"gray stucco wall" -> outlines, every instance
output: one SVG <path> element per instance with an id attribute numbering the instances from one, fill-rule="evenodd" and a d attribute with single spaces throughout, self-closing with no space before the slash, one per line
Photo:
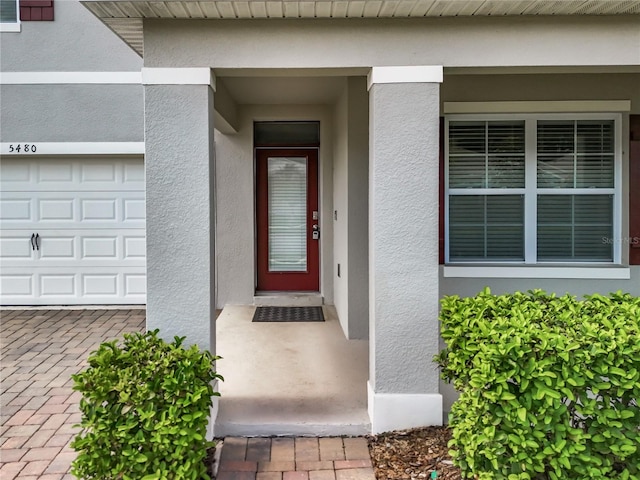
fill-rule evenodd
<path id="1" fill-rule="evenodd" d="M 334 264 L 334 297 L 336 309 L 345 335 L 350 339 L 368 339 L 369 320 L 368 315 L 368 165 L 368 95 L 365 77 L 350 77 L 345 79 L 345 87 L 335 109 L 335 136 L 333 160 Z M 340 265 L 340 276 L 338 276 L 338 265 Z"/>
<path id="2" fill-rule="evenodd" d="M 143 90 L 141 85 L 0 85 L 0 94 L 2 98 L 0 142 L 22 141 L 41 142 L 143 142 L 144 111 L 143 100 Z"/>
<path id="3" fill-rule="evenodd" d="M 141 85 L 131 84 L 1 84 L 0 91 L 2 100 L 0 141 L 57 142 L 142 142 L 144 119 L 143 90 Z M 139 72 L 142 66 L 142 59 L 76 0 L 54 1 L 54 21 L 21 22 L 21 32 L 0 32 L 0 71 L 5 72 Z"/>
<path id="4" fill-rule="evenodd" d="M 215 354 L 215 249 L 215 203 L 214 199 L 215 167 L 213 132 L 213 92 L 207 85 L 145 85 L 145 108 L 148 114 L 145 125 L 146 151 L 145 176 L 146 180 L 147 270 L 147 329 L 159 328 L 163 338 L 171 339 L 176 335 L 187 337 L 186 344 L 194 344 Z"/>
<path id="5" fill-rule="evenodd" d="M 335 137 L 333 157 L 333 185 L 334 189 L 333 204 L 334 218 L 333 222 L 334 228 L 333 242 L 334 246 L 334 262 L 336 266 L 334 272 L 334 301 L 339 320 L 344 333 L 348 337 L 350 320 L 349 311 L 349 276 L 350 270 L 348 264 L 349 257 L 348 238 L 348 226 L 350 221 L 348 204 L 349 196 L 348 186 L 349 174 L 349 158 L 348 143 L 350 134 L 349 125 L 349 93 L 348 88 L 344 88 L 341 96 L 336 104 L 334 125 Z"/>
<path id="6" fill-rule="evenodd" d="M 21 22 L 21 32 L 0 32 L 0 68 L 3 72 L 52 71 L 139 71 L 142 66 L 142 59 L 130 48 L 76 0 L 54 1 L 54 21 Z"/>
<path id="7" fill-rule="evenodd" d="M 438 372 L 427 367 L 438 350 L 438 170 L 438 144 L 439 84 L 406 83 L 402 84 L 374 84 L 369 91 L 369 149 L 370 153 L 369 176 L 369 235 L 370 383 L 376 393 L 438 393 Z"/>
<path id="8" fill-rule="evenodd" d="M 259 68 L 310 68 L 369 67 L 375 65 L 401 65 L 488 66 L 591 65 L 637 65 L 640 57 L 640 32 L 636 16 L 602 17 L 499 17 L 402 19 L 230 20 L 145 20 L 145 66 L 199 66 Z"/>
<path id="9" fill-rule="evenodd" d="M 240 128 L 238 134 L 228 135 L 215 131 L 216 161 L 216 198 L 217 202 L 216 229 L 217 260 L 216 265 L 216 295 L 217 307 L 221 308 L 228 304 L 253 304 L 255 251 L 254 246 L 255 231 L 254 226 L 254 176 L 252 144 L 252 127 L 250 118 L 239 110 Z"/>
<path id="10" fill-rule="evenodd" d="M 523 74 L 498 74 L 494 75 L 478 74 L 455 74 L 455 70 L 450 70 L 450 74 L 446 74 L 441 89 L 441 101 L 469 102 L 512 101 L 551 101 L 574 100 L 631 100 L 632 113 L 640 113 L 640 73 L 609 73 Z M 637 60 L 640 62 L 640 52 Z"/>
<path id="11" fill-rule="evenodd" d="M 348 143 L 348 160 L 349 164 L 348 181 L 348 247 L 349 251 L 348 266 L 349 276 L 348 283 L 349 305 L 349 338 L 364 339 L 369 338 L 369 320 L 368 283 L 369 279 L 368 264 L 368 195 L 369 185 L 367 181 L 369 170 L 369 153 L 368 144 L 369 138 L 368 93 L 366 89 L 366 79 L 362 77 L 350 77 L 348 81 L 349 136 Z"/>

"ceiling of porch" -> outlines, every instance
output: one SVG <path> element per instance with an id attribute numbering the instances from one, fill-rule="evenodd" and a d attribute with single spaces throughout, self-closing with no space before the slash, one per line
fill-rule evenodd
<path id="1" fill-rule="evenodd" d="M 218 77 L 217 81 L 223 83 L 234 102 L 240 105 L 254 104 L 271 105 L 329 105 L 335 103 L 343 90 L 345 83 L 345 77 L 282 77 Z"/>
<path id="2" fill-rule="evenodd" d="M 420 17 L 477 16 L 613 15 L 640 14 L 640 1 L 636 0 L 80 0 L 84 5 L 135 50 L 142 56 L 143 49 L 142 18 L 208 19 L 258 19 L 281 18 L 289 19 L 308 18 L 397 18 Z"/>

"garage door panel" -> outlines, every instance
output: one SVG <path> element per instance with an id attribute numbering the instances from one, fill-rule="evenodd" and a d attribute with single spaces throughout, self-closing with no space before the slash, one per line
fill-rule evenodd
<path id="1" fill-rule="evenodd" d="M 126 234 L 123 235 L 124 255 L 124 259 L 137 260 L 146 258 L 146 240 L 144 236 L 138 236 Z"/>
<path id="2" fill-rule="evenodd" d="M 135 222 L 144 221 L 146 217 L 145 206 L 145 200 L 142 198 L 134 198 L 130 199 L 124 199 L 124 215 L 123 222 Z"/>
<path id="3" fill-rule="evenodd" d="M 3 167 L 2 176 L 3 189 L 15 189 L 24 190 L 24 186 L 30 184 L 33 176 L 33 162 L 25 161 L 22 159 L 17 159 L 11 160 L 3 159 L 3 165 L 8 166 L 7 169 Z"/>
<path id="4" fill-rule="evenodd" d="M 93 304 L 137 304 L 144 303 L 146 298 L 146 274 L 138 268 L 129 267 L 116 269 L 109 267 L 75 268 L 62 267 L 53 269 L 38 267 L 28 274 L 22 269 L 12 268 L 4 268 L 0 274 L 0 291 L 5 305 Z"/>
<path id="5" fill-rule="evenodd" d="M 130 185 L 133 187 L 140 185 L 144 186 L 145 176 L 144 166 L 142 162 L 130 161 L 124 161 L 123 164 L 123 185 Z"/>
<path id="6" fill-rule="evenodd" d="M 27 300 L 34 297 L 34 283 L 35 279 L 33 274 L 6 274 L 3 272 L 0 276 L 0 294 L 4 297 L 12 297 L 18 299 Z"/>
<path id="7" fill-rule="evenodd" d="M 38 255 L 41 260 L 52 260 L 52 259 L 69 261 L 68 260 L 77 260 L 77 253 L 76 240 L 74 236 L 58 236 L 52 237 L 44 235 L 38 242 L 39 248 Z"/>
<path id="8" fill-rule="evenodd" d="M 81 293 L 83 297 L 95 295 L 105 295 L 118 296 L 118 274 L 84 274 L 82 277 L 82 291 Z"/>
<path id="9" fill-rule="evenodd" d="M 114 199 L 82 199 L 80 202 L 80 219 L 82 222 L 93 221 L 113 221 L 114 223 L 118 220 L 117 215 L 117 201 Z"/>
<path id="10" fill-rule="evenodd" d="M 88 162 L 88 163 L 80 165 L 80 181 L 83 183 L 105 182 L 115 184 L 117 181 L 117 166 L 111 162 L 110 163 L 104 162 Z"/>
<path id="11" fill-rule="evenodd" d="M 0 221 L 7 222 L 32 222 L 34 217 L 32 213 L 32 200 L 28 198 L 17 198 L 14 196 L 9 197 L 0 198 Z"/>
<path id="12" fill-rule="evenodd" d="M 145 233 L 144 229 L 117 229 L 85 230 L 40 230 L 40 249 L 36 252 L 42 264 L 59 264 L 76 265 L 80 267 L 101 266 L 115 262 L 122 266 L 145 266 L 145 248 L 146 250 Z"/>
<path id="13" fill-rule="evenodd" d="M 61 184 L 73 183 L 74 179 L 74 169 L 72 161 L 62 162 L 63 161 L 47 162 L 45 161 L 37 164 L 35 181 L 45 189 L 54 188 Z"/>
<path id="14" fill-rule="evenodd" d="M 0 197 L 0 220 L 4 229 L 46 228 L 51 229 L 74 228 L 92 229 L 99 228 L 145 228 L 145 192 L 127 192 L 1 192 Z"/>
<path id="15" fill-rule="evenodd" d="M 82 238 L 82 259 L 88 260 L 95 259 L 111 259 L 115 260 L 119 259 L 117 244 L 118 244 L 118 240 L 117 236 L 104 236 L 102 237 L 86 237 Z"/>
<path id="16" fill-rule="evenodd" d="M 93 304 L 140 304 L 146 301 L 144 165 L 141 158 L 128 157 L 91 159 L 85 158 L 37 158 L 4 160 L 1 165 L 0 220 L 0 297 L 4 305 Z"/>
<path id="17" fill-rule="evenodd" d="M 8 232 L 0 238 L 0 260 L 17 261 L 23 262 L 28 260 L 32 260 L 35 254 L 30 240 L 31 232 Z"/>
<path id="18" fill-rule="evenodd" d="M 38 220 L 44 222 L 72 222 L 75 220 L 74 215 L 74 203 L 74 199 L 70 197 L 71 198 L 43 199 L 38 199 Z"/>
<path id="19" fill-rule="evenodd" d="M 146 296 L 146 275 L 140 274 L 124 274 L 124 280 L 125 296 L 133 298 L 141 296 Z"/>
<path id="20" fill-rule="evenodd" d="M 72 274 L 48 274 L 44 273 L 39 275 L 40 295 L 42 297 L 67 297 L 72 298 L 76 296 L 77 288 L 75 279 L 76 275 Z"/>
<path id="21" fill-rule="evenodd" d="M 132 157 L 122 158 L 109 157 L 98 159 L 85 158 L 81 160 L 75 159 L 41 158 L 30 156 L 29 158 L 3 159 L 3 191 L 122 191 L 133 190 L 144 191 L 144 166 L 141 159 Z"/>
<path id="22" fill-rule="evenodd" d="M 25 265 L 25 268 L 32 268 L 32 264 L 87 267 L 92 266 L 103 266 L 114 261 L 123 266 L 145 266 L 146 246 L 145 231 L 141 229 L 116 229 L 99 231 L 73 230 L 49 230 L 39 229 L 37 239 L 38 249 L 34 250 L 35 237 L 32 242 L 31 236 L 36 232 L 28 230 L 3 231 L 3 235 L 0 239 L 0 258 L 3 266 Z"/>

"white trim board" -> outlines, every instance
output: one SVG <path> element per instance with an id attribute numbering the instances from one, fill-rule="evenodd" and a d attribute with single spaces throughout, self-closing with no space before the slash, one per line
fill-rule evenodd
<path id="1" fill-rule="evenodd" d="M 400 430 L 422 426 L 443 426 L 443 397 L 440 393 L 426 394 L 408 394 L 376 393 L 370 382 L 367 382 L 368 398 L 368 411 L 371 422 L 371 433 L 376 434 L 396 430 Z"/>
<path id="2" fill-rule="evenodd" d="M 631 110 L 631 100 L 601 100 L 587 101 L 577 100 L 575 101 L 518 101 L 496 102 L 444 102 L 443 109 L 443 114 L 467 114 L 516 113 L 579 113 L 602 112 L 627 112 Z"/>
<path id="3" fill-rule="evenodd" d="M 573 267 L 531 266 L 443 266 L 443 277 L 448 278 L 516 278 L 539 279 L 614 279 L 627 280 L 631 278 L 630 268 L 626 267 L 581 267 L 577 266 Z"/>
<path id="4" fill-rule="evenodd" d="M 18 22 L 8 23 L 0 23 L 0 32 L 12 32 L 16 33 L 21 31 L 21 24 L 18 20 Z"/>
<path id="5" fill-rule="evenodd" d="M 139 85 L 143 82 L 141 72 L 2 72 L 0 75 L 0 84 L 15 85 L 40 84 L 135 84 Z"/>
<path id="6" fill-rule="evenodd" d="M 372 67 L 367 77 L 368 85 L 367 87 L 369 91 L 373 84 L 396 83 L 443 83 L 443 66 L 386 66 L 384 67 Z"/>
<path id="7" fill-rule="evenodd" d="M 14 142 L 4 142 L 0 143 L 0 154 L 10 156 L 73 155 L 93 155 L 134 154 L 143 155 L 145 152 L 145 146 L 144 142 L 48 142 L 26 141 L 18 141 Z M 30 147 L 25 152 L 25 144 Z M 22 148 L 17 152 L 18 145 Z"/>
<path id="8" fill-rule="evenodd" d="M 195 67 L 191 68 L 142 68 L 142 83 L 145 85 L 209 85 L 215 92 L 216 88 L 216 78 L 211 68 L 205 67 Z"/>

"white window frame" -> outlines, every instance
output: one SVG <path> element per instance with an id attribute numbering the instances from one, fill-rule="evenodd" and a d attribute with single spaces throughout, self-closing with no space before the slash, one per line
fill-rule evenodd
<path id="1" fill-rule="evenodd" d="M 0 22 L 0 32 L 21 32 L 20 9 L 19 0 L 15 0 L 16 6 L 16 22 Z"/>
<path id="2" fill-rule="evenodd" d="M 622 244 L 614 240 L 622 237 L 622 117 L 620 113 L 603 112 L 603 113 L 503 114 L 453 114 L 445 116 L 445 133 L 444 137 L 445 161 L 444 176 L 445 192 L 444 196 L 445 220 L 445 266 L 494 266 L 556 267 L 579 267 L 620 266 L 622 261 Z M 615 149 L 614 156 L 614 187 L 610 189 L 597 188 L 597 192 L 601 194 L 607 193 L 613 195 L 613 216 L 612 223 L 613 241 L 613 261 L 573 262 L 537 261 L 537 250 L 537 124 L 538 120 L 613 120 Z M 449 125 L 450 121 L 525 121 L 525 188 L 501 189 L 449 189 Z M 523 194 L 525 199 L 524 210 L 524 261 L 477 260 L 449 261 L 449 198 L 451 194 L 462 195 L 482 195 L 487 193 L 496 194 Z M 553 194 L 594 194 L 594 189 L 558 188 L 553 190 Z"/>

